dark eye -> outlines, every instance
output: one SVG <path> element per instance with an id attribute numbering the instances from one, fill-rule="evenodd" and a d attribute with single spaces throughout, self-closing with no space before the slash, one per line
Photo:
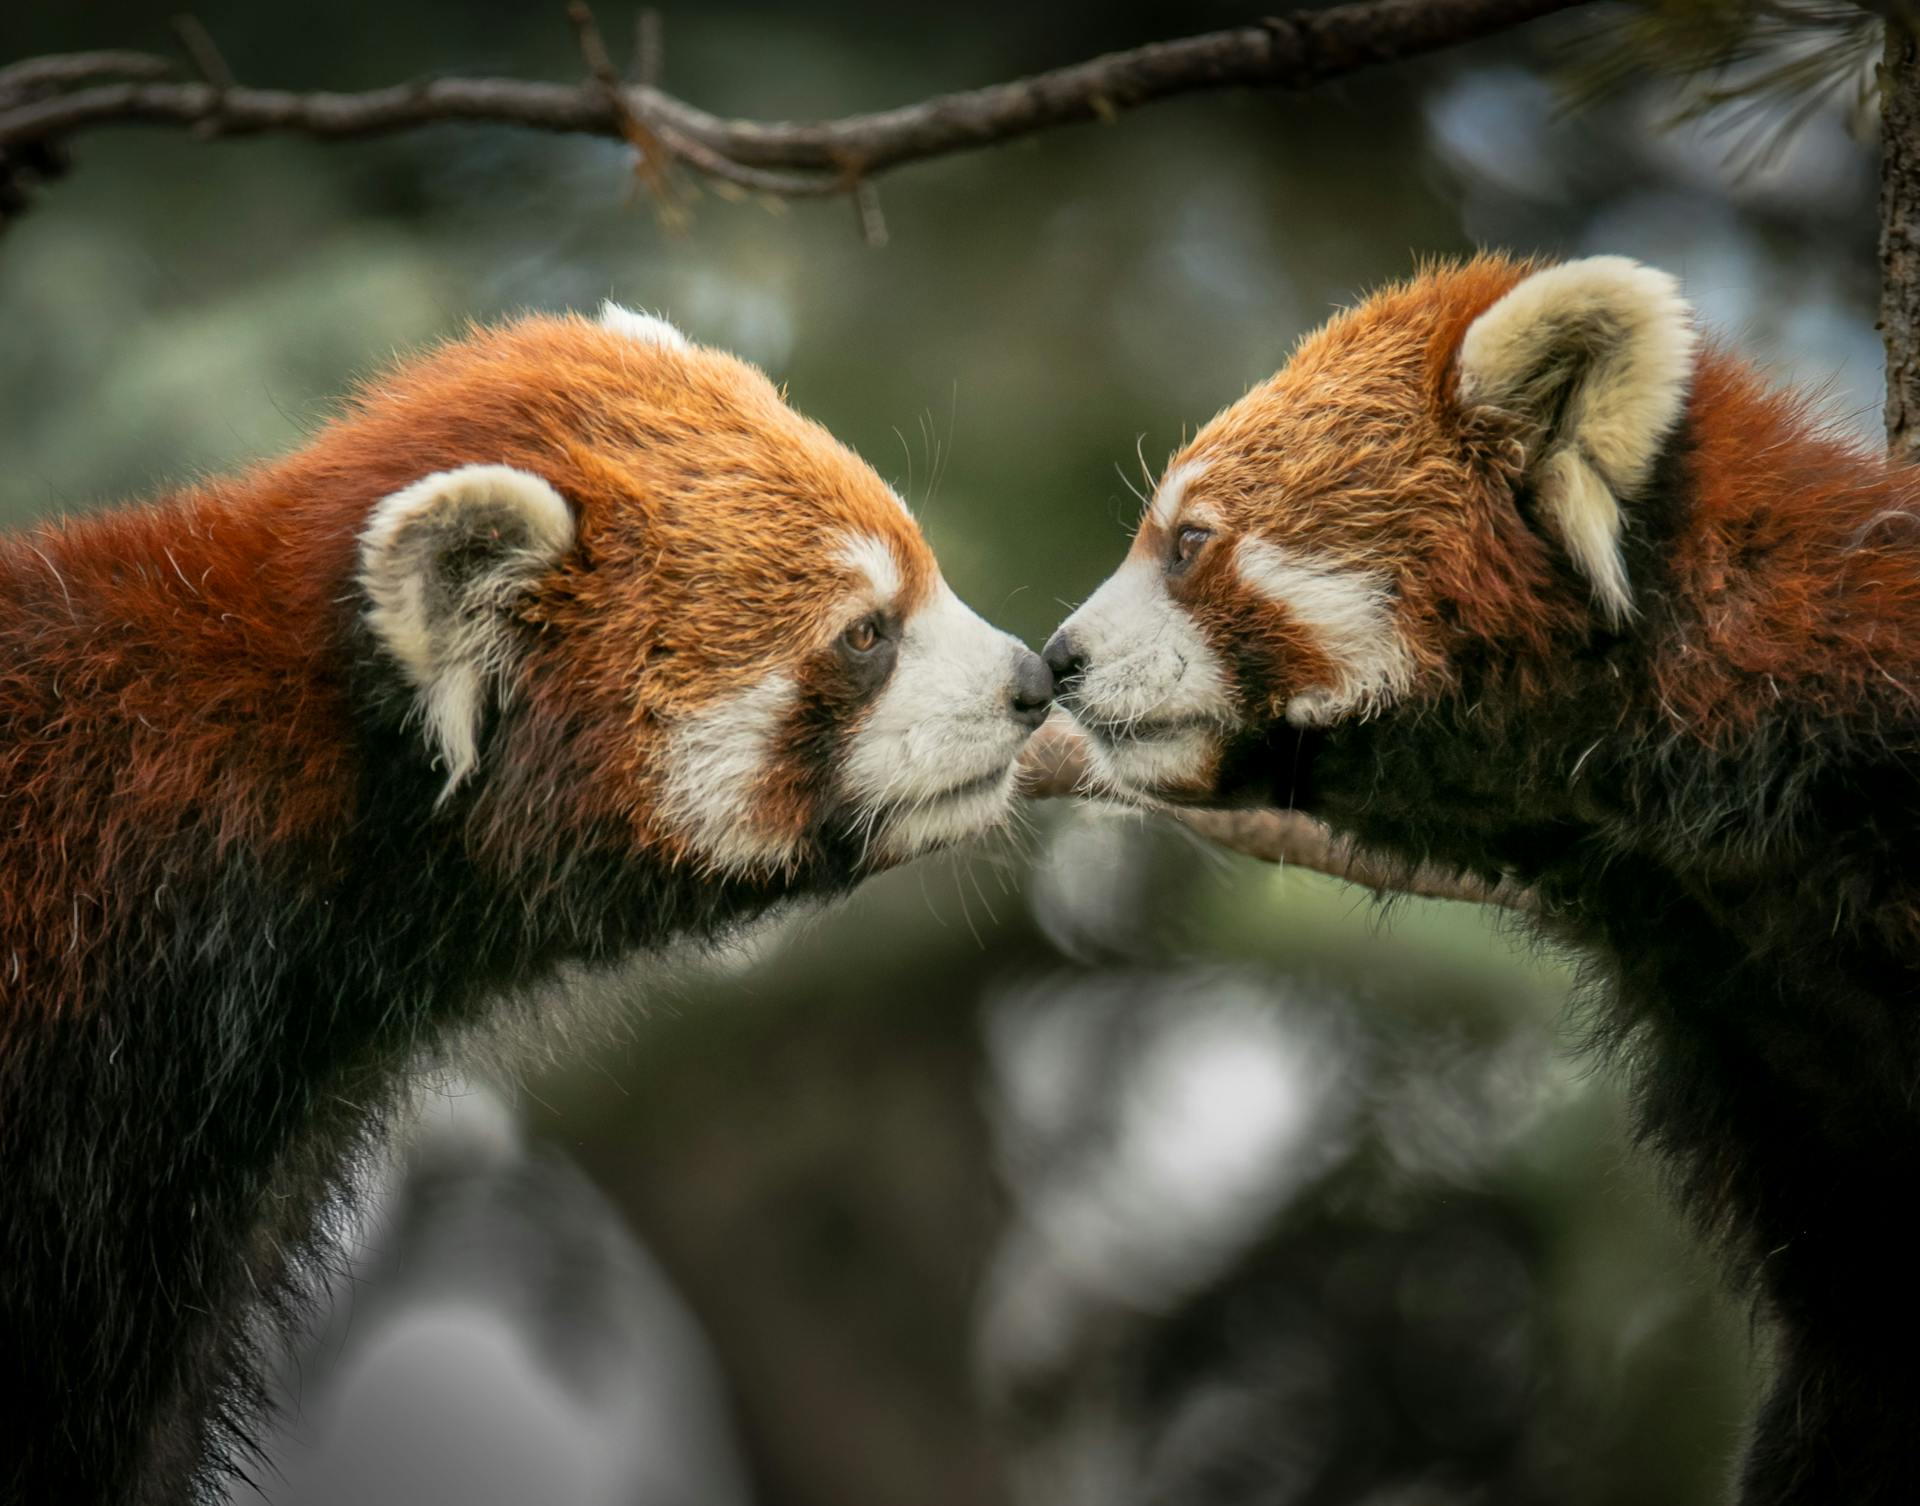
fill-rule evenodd
<path id="1" fill-rule="evenodd" d="M 853 652 L 863 654 L 870 652 L 878 645 L 881 635 L 879 623 L 874 617 L 867 617 L 856 622 L 844 632 L 842 642 Z"/>
<path id="2" fill-rule="evenodd" d="M 1177 530 L 1174 539 L 1170 568 L 1177 571 L 1191 564 L 1212 535 L 1212 530 L 1196 525 L 1184 525 Z"/>

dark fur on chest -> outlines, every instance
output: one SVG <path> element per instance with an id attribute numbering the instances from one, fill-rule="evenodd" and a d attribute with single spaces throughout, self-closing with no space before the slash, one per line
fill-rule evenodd
<path id="1" fill-rule="evenodd" d="M 88 964 L 84 1009 L 61 1011 L 0 1054 L 0 1180 L 10 1204 L 0 1227 L 0 1379 L 12 1439 L 0 1460 L 0 1502 L 170 1503 L 218 1499 L 218 1465 L 245 1470 L 261 1350 L 293 1319 L 356 1167 L 373 1146 L 410 1071 L 483 1016 L 550 980 L 561 963 L 595 966 L 680 938 L 714 937 L 795 892 L 828 893 L 853 881 L 853 845 L 822 844 L 823 858 L 795 884 L 720 882 L 634 857 L 630 833 L 567 832 L 541 868 L 537 894 L 479 871 L 461 838 L 461 804 L 435 805 L 444 776 L 421 756 L 396 699 L 375 682 L 364 687 L 363 788 L 354 820 L 324 845 L 260 858 L 206 849 L 156 855 L 151 872 L 128 873 Z"/>
<path id="2" fill-rule="evenodd" d="M 1275 796 L 1319 813 L 1375 849 L 1403 860 L 1526 885 L 1536 902 L 1532 928 L 1584 960 L 1592 1037 L 1627 1069 L 1641 1137 L 1668 1165 L 1685 1210 L 1713 1239 L 1770 1320 L 1779 1380 L 1755 1427 L 1746 1501 L 1893 1500 L 1920 1486 L 1920 1460 L 1905 1440 L 1920 1393 L 1907 1356 L 1920 1334 L 1905 1197 L 1920 1167 L 1920 910 L 1912 869 L 1920 828 L 1920 785 L 1910 751 L 1920 730 L 1882 713 L 1854 718 L 1784 712 L 1718 748 L 1662 726 L 1658 709 L 1635 700 L 1649 680 L 1633 646 L 1622 642 L 1569 669 L 1561 692 L 1520 708 L 1472 675 L 1444 704 L 1322 734 L 1282 734 L 1274 763 L 1292 772 Z"/>

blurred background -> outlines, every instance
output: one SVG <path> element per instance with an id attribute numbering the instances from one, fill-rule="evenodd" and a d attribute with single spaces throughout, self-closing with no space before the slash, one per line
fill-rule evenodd
<path id="1" fill-rule="evenodd" d="M 317 1328 L 280 1377 L 287 1410 L 236 1502 L 837 1506 L 1325 1506 L 1548 1502 L 1667 1506 L 1717 1500 L 1752 1388 L 1747 1330 L 1626 1138 L 1620 1083 L 1583 1051 L 1573 971 L 1464 905 L 1374 902 L 1333 882 L 1228 856 L 1158 822 L 1062 804 L 1035 809 L 1008 840 L 888 876 L 843 906 L 758 931 L 719 953 L 652 960 L 554 999 L 555 1039 L 528 1072 L 436 1082 L 408 1150 L 385 1175 Z M 79 139 L 74 170 L 0 236 L 0 515 L 7 524 L 84 508 L 297 446 L 355 375 L 476 319 L 623 299 L 756 360 L 903 489 L 964 598 L 1035 644 L 1123 553 L 1139 476 L 1337 306 L 1429 254 L 1620 251 L 1671 268 L 1721 334 L 1824 394 L 1839 423 L 1878 435 L 1874 150 L 1837 103 L 1770 152 L 1707 121 L 1667 130 L 1672 100 L 1650 85 L 1568 113 L 1554 78 L 1578 44 L 1556 23 L 1302 96 L 1204 95 L 882 179 L 890 245 L 869 249 L 847 204 L 696 203 L 684 228 L 663 226 L 617 144 L 462 126 L 335 146 L 119 129 Z M 1256 16 L 1225 4 L 909 8 L 845 0 L 799 8 L 721 2 L 664 9 L 665 87 L 724 114 L 812 117 L 890 105 Z M 220 2 L 196 11 L 245 83 L 352 89 L 438 72 L 574 79 L 582 69 L 560 7 L 389 0 L 278 8 Z M 169 50 L 164 8 L 98 0 L 5 9 L 0 59 L 108 45 Z"/>

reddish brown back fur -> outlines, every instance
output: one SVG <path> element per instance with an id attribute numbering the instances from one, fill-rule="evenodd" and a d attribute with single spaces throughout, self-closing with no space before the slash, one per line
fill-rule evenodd
<path id="1" fill-rule="evenodd" d="M 1670 557 L 1679 618 L 1693 625 L 1660 661 L 1657 689 L 1679 728 L 1716 740 L 1745 731 L 1776 711 L 1785 686 L 1811 709 L 1835 716 L 1886 703 L 1910 707 L 1920 649 L 1920 470 L 1891 466 L 1859 443 L 1829 432 L 1804 395 L 1770 388 L 1750 366 L 1729 354 L 1710 350 L 1699 363 L 1689 410 L 1691 441 L 1683 480 L 1691 515 Z"/>

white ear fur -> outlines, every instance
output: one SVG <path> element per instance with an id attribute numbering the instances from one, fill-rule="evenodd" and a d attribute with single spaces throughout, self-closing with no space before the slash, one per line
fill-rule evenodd
<path id="1" fill-rule="evenodd" d="M 1552 267 L 1525 278 L 1475 320 L 1462 340 L 1458 358 L 1461 401 L 1493 406 L 1533 424 L 1536 436 L 1528 444 L 1528 471 L 1546 523 L 1556 532 L 1575 565 L 1587 576 L 1602 612 L 1616 625 L 1633 612 L 1620 546 L 1622 507 L 1646 483 L 1662 445 L 1683 414 L 1697 340 L 1689 307 L 1672 276 L 1623 257 L 1603 255 Z"/>
<path id="2" fill-rule="evenodd" d="M 690 350 L 692 343 L 677 327 L 662 317 L 627 308 L 607 299 L 600 308 L 599 321 L 603 327 L 643 342 L 677 350 Z"/>
<path id="3" fill-rule="evenodd" d="M 501 465 L 472 465 L 427 476 L 378 502 L 360 536 L 360 581 L 370 601 L 367 623 L 419 692 L 419 708 L 428 740 L 448 772 L 443 799 L 477 763 L 477 733 L 488 693 L 502 690 L 512 647 L 502 616 L 510 600 L 571 547 L 575 528 L 569 506 L 547 482 L 528 472 Z"/>

